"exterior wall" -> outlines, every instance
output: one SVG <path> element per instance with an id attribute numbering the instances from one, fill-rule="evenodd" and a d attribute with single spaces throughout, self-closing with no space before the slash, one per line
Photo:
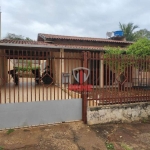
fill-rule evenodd
<path id="1" fill-rule="evenodd" d="M 150 71 L 148 72 L 149 71 L 145 72 L 144 71 L 140 72 L 138 69 L 134 68 L 132 70 L 132 78 L 138 78 L 137 82 L 143 82 L 143 84 L 146 84 L 146 82 L 149 86 L 150 84 Z M 144 79 L 145 79 L 145 80 L 141 80 Z M 139 83 L 134 83 L 137 84 Z M 146 79 L 147 79 L 148 80 L 146 80 Z"/>
<path id="2" fill-rule="evenodd" d="M 62 84 L 60 83 L 64 83 L 63 82 L 62 78 L 65 78 L 68 84 L 68 77 L 63 77 L 63 74 L 66 73 L 69 75 L 69 83 L 73 83 L 74 82 L 74 78 L 72 74 L 73 69 L 77 68 L 78 67 L 82 67 L 82 61 L 84 61 L 80 59 L 81 53 L 77 53 L 65 52 L 63 50 L 59 50 L 62 52 L 54 52 L 53 55 L 54 58 L 52 62 L 53 66 L 54 66 L 53 68 L 54 78 L 55 84 L 60 85 Z M 100 81 L 100 86 L 103 87 L 104 85 L 104 81 L 103 83 L 104 77 L 103 75 L 104 71 L 104 64 L 102 59 L 99 63 L 100 63 L 99 75 Z M 67 59 L 54 59 L 56 58 L 61 58 L 65 57 Z M 77 57 L 77 59 L 71 59 L 74 58 Z M 88 64 L 90 70 L 90 64 Z"/>
<path id="3" fill-rule="evenodd" d="M 64 50 L 60 50 L 60 52 L 54 52 L 53 54 L 54 58 L 53 62 L 54 68 L 53 67 L 54 76 L 55 84 L 60 85 L 61 85 L 62 81 L 62 76 L 63 78 L 62 74 L 64 73 L 68 73 L 69 75 L 69 83 L 72 83 L 74 79 L 73 80 L 72 74 L 72 70 L 77 67 L 82 67 L 82 63 L 81 60 L 77 59 L 71 59 L 71 57 L 69 57 L 71 54 L 71 52 L 67 53 L 69 52 L 64 52 Z M 81 55 L 81 53 L 75 53 L 73 54 L 75 58 L 76 57 L 77 57 Z M 57 58 L 62 58 L 60 57 L 70 58 L 68 59 L 54 59 Z"/>
<path id="4" fill-rule="evenodd" d="M 73 45 L 88 46 L 98 46 L 102 47 L 107 46 L 116 47 L 120 46 L 121 47 L 126 47 L 131 44 L 123 43 L 113 43 L 109 42 L 111 43 L 106 42 L 102 42 L 88 41 L 73 40 L 61 40 L 57 39 L 57 41 L 55 38 L 54 43 L 55 44 L 60 44 L 69 45 Z M 38 40 L 41 41 L 41 39 Z"/>
<path id="5" fill-rule="evenodd" d="M 115 105 L 107 106 L 93 107 L 89 107 L 87 110 L 87 122 L 89 125 L 102 123 L 119 122 L 126 122 L 137 121 L 141 119 L 150 117 L 150 102 L 146 102 L 148 103 L 137 103 L 131 104 Z"/>
<path id="6" fill-rule="evenodd" d="M 65 65 L 64 69 L 64 73 L 69 73 L 70 77 L 69 81 L 70 79 L 70 83 L 73 83 L 74 82 L 74 78 L 72 74 L 73 69 L 77 68 L 78 67 L 82 67 L 82 60 L 78 59 L 80 57 L 81 53 L 73 53 L 74 58 L 77 57 L 77 59 L 65 59 L 64 62 L 64 67 Z M 68 57 L 69 58 L 68 54 L 70 53 L 65 53 L 65 57 Z"/>
<path id="7" fill-rule="evenodd" d="M 61 52 L 54 52 L 53 54 L 54 58 L 53 63 L 54 69 L 53 67 L 54 81 L 56 85 L 60 85 L 61 83 L 61 70 L 63 67 L 61 64 L 60 56 L 61 58 L 60 53 Z"/>

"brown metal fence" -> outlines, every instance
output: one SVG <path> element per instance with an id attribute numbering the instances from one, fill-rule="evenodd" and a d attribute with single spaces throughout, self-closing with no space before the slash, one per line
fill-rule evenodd
<path id="1" fill-rule="evenodd" d="M 149 56 L 141 58 L 125 55 L 107 55 L 101 52 L 83 52 L 79 51 L 73 52 L 67 52 L 63 50 L 54 51 L 50 50 L 42 50 L 44 51 L 36 50 L 16 50 L 8 49 L 6 50 L 0 50 L 0 103 L 9 103 L 28 102 L 37 101 L 56 100 L 78 98 L 82 97 L 83 101 L 83 113 L 86 113 L 87 106 L 96 106 L 110 104 L 118 104 L 140 102 L 150 101 L 150 58 Z M 88 77 L 81 87 L 81 78 L 87 75 L 87 70 L 83 69 L 88 68 L 90 72 Z M 84 67 L 84 68 L 79 68 L 75 73 L 74 69 L 79 67 Z M 83 87 L 87 87 L 90 86 L 90 91 Z M 84 70 L 82 73 L 80 70 Z"/>
<path id="2" fill-rule="evenodd" d="M 53 100 L 57 100 L 77 98 L 81 98 L 81 92 L 77 93 L 68 89 L 68 85 L 72 84 L 75 82 L 72 76 L 72 70 L 77 67 L 81 67 L 82 57 L 79 52 L 69 52 L 59 51 L 45 50 L 41 51 L 35 50 L 16 50 L 8 49 L 6 50 L 0 50 L 0 71 L 1 69 L 0 76 L 0 103 L 10 103 L 27 102 L 40 101 Z"/>
<path id="3" fill-rule="evenodd" d="M 87 96 L 88 106 L 97 106 L 101 105 L 130 103 L 150 101 L 150 56 L 140 57 L 131 56 L 127 55 L 114 55 L 106 54 L 98 52 L 97 53 L 91 52 L 92 53 L 87 53 L 88 57 L 87 60 L 88 68 L 90 68 L 91 74 L 88 83 L 93 85 L 93 90 L 89 92 L 87 92 Z"/>

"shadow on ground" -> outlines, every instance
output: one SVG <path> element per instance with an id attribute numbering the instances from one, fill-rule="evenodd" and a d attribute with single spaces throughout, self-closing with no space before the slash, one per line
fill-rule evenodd
<path id="1" fill-rule="evenodd" d="M 91 126 L 91 129 L 95 131 L 98 137 L 101 137 L 105 142 L 106 140 L 107 146 L 108 146 L 112 144 L 113 145 L 112 149 L 111 147 L 108 147 L 109 150 L 146 150 L 150 150 L 150 120 L 143 119 L 141 122 L 125 123 L 115 124 L 111 124 L 95 125 Z"/>

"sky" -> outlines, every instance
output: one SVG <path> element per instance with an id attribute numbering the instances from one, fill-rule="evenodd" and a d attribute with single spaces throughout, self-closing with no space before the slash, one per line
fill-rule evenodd
<path id="1" fill-rule="evenodd" d="M 106 33 L 108 32 L 120 30 L 119 26 L 119 22 L 126 24 L 130 22 L 134 23 L 134 24 L 139 26 L 138 30 L 145 29 L 150 30 L 150 0 L 0 0 L 1 12 L 1 25 L 2 23 L 1 30 L 1 35 L 3 39 L 8 33 L 12 33 L 17 35 L 21 35 L 25 37 L 28 37 L 36 41 L 38 33 L 75 36 L 90 37 L 106 38 Z"/>

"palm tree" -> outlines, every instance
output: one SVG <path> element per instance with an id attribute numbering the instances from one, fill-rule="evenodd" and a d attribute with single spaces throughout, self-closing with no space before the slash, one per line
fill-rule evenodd
<path id="1" fill-rule="evenodd" d="M 133 31 L 138 28 L 138 25 L 134 25 L 133 23 L 123 24 L 122 25 L 119 21 L 119 26 L 122 31 L 124 32 L 124 36 L 125 36 L 127 41 L 135 41 L 136 39 L 136 33 L 135 35 Z"/>

